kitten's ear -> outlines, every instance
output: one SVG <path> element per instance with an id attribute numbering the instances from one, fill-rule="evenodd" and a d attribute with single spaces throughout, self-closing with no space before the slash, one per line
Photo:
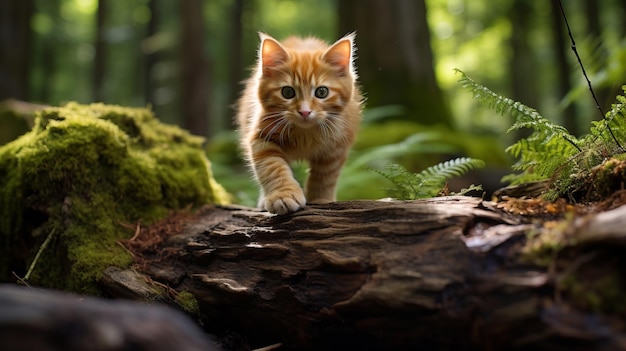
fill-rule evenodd
<path id="1" fill-rule="evenodd" d="M 261 41 L 259 52 L 259 62 L 264 76 L 269 76 L 275 67 L 287 61 L 289 55 L 279 42 L 267 34 L 259 33 Z"/>
<path id="2" fill-rule="evenodd" d="M 356 74 L 353 65 L 354 51 L 357 49 L 354 45 L 354 41 L 356 34 L 353 32 L 340 39 L 331 46 L 323 55 L 324 60 L 339 69 L 339 74 L 342 76 L 349 72 Z"/>

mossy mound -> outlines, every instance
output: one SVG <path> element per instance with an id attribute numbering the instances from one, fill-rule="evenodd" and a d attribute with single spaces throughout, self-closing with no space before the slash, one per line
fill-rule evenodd
<path id="1" fill-rule="evenodd" d="M 116 241 L 133 235 L 129 225 L 148 223 L 164 216 L 172 210 L 211 203 L 226 203 L 229 196 L 212 177 L 210 166 L 202 147 L 202 138 L 193 136 L 177 127 L 160 123 L 149 110 L 97 104 L 85 105 L 71 103 L 62 107 L 45 109 L 37 114 L 33 130 L 0 148 L 0 281 L 15 281 L 12 272 L 22 277 L 38 249 L 48 236 L 52 238 L 39 260 L 30 279 L 33 284 L 86 293 L 97 293 L 97 282 L 104 269 L 110 265 L 125 266 L 131 264 L 131 257 Z"/>

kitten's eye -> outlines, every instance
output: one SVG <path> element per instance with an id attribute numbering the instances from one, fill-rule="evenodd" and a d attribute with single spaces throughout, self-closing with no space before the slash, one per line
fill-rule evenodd
<path id="1" fill-rule="evenodd" d="M 281 92 L 282 96 L 287 99 L 291 99 L 295 97 L 295 91 L 293 87 L 289 86 L 284 86 L 286 87 L 282 87 Z"/>
<path id="2" fill-rule="evenodd" d="M 324 86 L 319 86 L 321 87 L 316 88 L 315 93 L 314 92 L 315 97 L 322 99 L 327 97 L 329 93 L 329 89 L 328 88 Z"/>

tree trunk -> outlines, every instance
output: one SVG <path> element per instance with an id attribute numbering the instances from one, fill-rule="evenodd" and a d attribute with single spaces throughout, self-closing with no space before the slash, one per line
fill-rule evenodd
<path id="1" fill-rule="evenodd" d="M 93 74 L 93 101 L 98 102 L 103 101 L 103 89 L 105 72 L 106 60 L 105 30 L 107 14 L 107 0 L 99 0 L 96 17 L 96 33 L 95 48 Z"/>
<path id="2" fill-rule="evenodd" d="M 401 0 L 370 0 L 364 1 L 347 0 L 339 2 L 339 27 L 342 35 L 357 30 L 357 65 L 361 83 L 367 93 L 367 102 L 369 106 L 400 105 L 406 109 L 403 118 L 426 124 L 436 124 L 451 125 L 451 113 L 446 104 L 444 96 L 436 80 L 425 1 Z"/>
<path id="3" fill-rule="evenodd" d="M 210 94 L 209 77 L 207 56 L 205 50 L 205 38 L 203 20 L 203 0 L 187 0 L 179 2 L 181 6 L 182 40 L 181 64 L 182 76 L 182 97 L 181 101 L 183 114 L 183 126 L 195 135 L 209 136 L 208 117 Z"/>
<path id="4" fill-rule="evenodd" d="M 29 95 L 29 100 L 41 102 L 51 103 L 53 92 L 55 88 L 54 79 L 57 69 L 58 53 L 61 52 L 61 41 L 58 36 L 54 34 L 61 30 L 62 21 L 60 11 L 60 4 L 59 0 L 50 0 L 38 4 L 38 11 L 42 12 L 51 18 L 52 26 L 48 32 L 42 35 L 38 35 L 34 47 L 35 56 L 33 59 L 33 69 L 39 68 L 38 74 L 41 78 L 37 81 L 33 83 L 33 88 Z"/>
<path id="5" fill-rule="evenodd" d="M 8 0 L 0 2 L 0 101 L 10 98 L 20 99 L 25 100 L 29 98 L 29 73 L 31 58 L 31 37 L 30 22 L 33 11 L 33 0 Z"/>
<path id="6" fill-rule="evenodd" d="M 534 77 L 537 73 L 533 53 L 529 44 L 528 34 L 528 30 L 531 26 L 530 21 L 533 12 L 532 5 L 528 1 L 522 0 L 514 0 L 510 10 L 510 16 L 512 27 L 512 33 L 510 43 L 512 52 L 509 70 L 512 75 L 511 80 L 512 100 L 519 101 L 528 106 L 534 107 L 538 106 L 538 97 L 533 86 Z"/>
<path id="7" fill-rule="evenodd" d="M 233 2 L 229 34 L 230 34 L 229 57 L 229 73 L 228 95 L 227 100 L 230 106 L 234 106 L 241 93 L 243 77 L 242 48 L 242 39 L 243 31 L 242 26 L 243 0 L 236 0 Z M 232 110 L 228 108 L 228 112 L 226 115 L 230 118 L 221 127 L 221 129 L 235 129 L 236 125 Z"/>
<path id="8" fill-rule="evenodd" d="M 155 105 L 155 83 L 153 79 L 154 69 L 158 60 L 158 53 L 151 48 L 145 55 L 145 67 L 143 71 L 144 99 L 146 104 Z M 153 38 L 158 32 L 160 20 L 160 15 L 158 7 L 157 0 L 149 0 L 148 5 L 151 15 L 150 19 L 147 24 L 146 33 L 146 38 Z"/>
<path id="9" fill-rule="evenodd" d="M 567 30 L 561 12 L 559 4 L 559 0 L 551 0 L 552 29 L 554 44 L 554 48 L 556 55 L 556 59 L 557 87 L 556 91 L 559 99 L 563 99 L 572 89 L 570 78 L 571 67 L 566 56 L 571 53 L 569 41 L 565 36 Z M 573 135 L 580 136 L 582 132 L 576 108 L 572 100 L 564 109 L 562 115 L 562 125 Z"/>
<path id="10" fill-rule="evenodd" d="M 137 264 L 134 270 L 108 269 L 102 282 L 112 296 L 144 300 L 172 300 L 184 290 L 197 299 L 198 310 L 194 312 L 206 330 L 217 335 L 238 335 L 246 344 L 226 345 L 228 349 L 247 349 L 281 343 L 284 350 L 405 350 L 591 350 L 626 349 L 623 310 L 588 314 L 573 292 L 565 288 L 561 281 L 573 275 L 578 279 L 603 279 L 610 273 L 618 287 L 625 282 L 619 268 L 624 261 L 626 207 L 573 221 L 567 235 L 579 235 L 576 245 L 594 245 L 595 254 L 590 256 L 589 246 L 585 246 L 585 255 L 572 256 L 572 251 L 563 250 L 551 267 L 533 264 L 525 244 L 530 230 L 541 234 L 542 225 L 523 223 L 522 217 L 508 214 L 493 203 L 465 197 L 450 197 L 408 202 L 355 201 L 312 206 L 292 215 L 278 216 L 242 207 L 207 207 L 193 218 L 181 216 L 142 230 L 125 245 L 135 254 Z M 620 290 L 610 290 L 621 307 L 624 300 Z"/>
<path id="11" fill-rule="evenodd" d="M 583 59 L 583 63 L 588 67 L 592 66 L 603 67 L 599 69 L 608 70 L 607 65 L 608 58 L 606 57 L 610 54 L 610 50 L 604 42 L 601 11 L 603 6 L 602 2 L 592 1 L 583 2 L 585 17 L 587 21 L 587 31 L 584 32 L 586 36 L 592 39 L 591 43 L 593 50 L 593 55 L 587 59 Z M 608 84 L 600 85 L 592 81 L 593 88 L 601 108 L 604 113 L 610 110 L 611 104 L 615 102 L 614 87 Z M 592 117 L 596 120 L 604 118 L 599 112 Z M 618 95 L 622 91 L 618 89 Z"/>

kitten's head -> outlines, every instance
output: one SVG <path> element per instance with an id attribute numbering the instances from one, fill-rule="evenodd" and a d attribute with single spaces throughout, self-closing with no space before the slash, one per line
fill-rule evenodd
<path id="1" fill-rule="evenodd" d="M 355 35 L 351 33 L 329 46 L 320 40 L 313 38 L 289 38 L 281 43 L 269 36 L 261 33 L 258 74 L 259 82 L 259 97 L 267 119 L 283 120 L 281 130 L 286 126 L 294 126 L 305 129 L 315 126 L 332 126 L 342 122 L 337 120 L 344 108 L 353 98 L 355 81 L 357 77 L 353 64 L 354 48 L 353 44 Z"/>

